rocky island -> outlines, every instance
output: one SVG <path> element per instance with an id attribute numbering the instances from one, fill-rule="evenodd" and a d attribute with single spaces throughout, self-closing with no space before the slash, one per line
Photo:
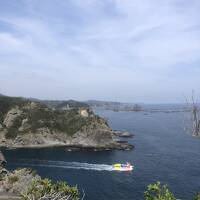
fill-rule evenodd
<path id="1" fill-rule="evenodd" d="M 0 96 L 0 147 L 19 148 L 36 148 L 54 146 L 65 146 L 69 148 L 89 148 L 105 150 L 115 149 L 124 150 L 129 150 L 134 147 L 126 142 L 121 142 L 117 134 L 109 126 L 106 120 L 94 114 L 88 106 L 82 107 L 83 104 L 79 107 L 77 102 L 75 107 L 71 107 L 67 104 L 62 103 L 62 106 L 50 107 L 41 102 L 17 97 Z"/>

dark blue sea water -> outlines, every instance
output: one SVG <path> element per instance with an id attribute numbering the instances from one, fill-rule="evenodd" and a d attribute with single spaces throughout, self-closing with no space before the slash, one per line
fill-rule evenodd
<path id="1" fill-rule="evenodd" d="M 169 185 L 170 189 L 174 192 L 177 198 L 189 200 L 193 197 L 195 192 L 200 191 L 200 139 L 195 138 L 188 134 L 183 129 L 183 119 L 184 113 L 180 112 L 167 113 L 163 112 L 157 112 L 153 113 L 147 112 L 117 112 L 101 110 L 95 110 L 98 114 L 109 119 L 109 123 L 113 129 L 124 130 L 134 132 L 135 137 L 128 141 L 136 146 L 133 151 L 120 151 L 98 152 L 91 151 L 75 152 L 66 152 L 64 148 L 28 150 L 8 150 L 4 152 L 8 162 L 8 169 L 27 166 L 36 169 L 41 176 L 50 178 L 54 180 L 61 180 L 66 181 L 72 185 L 78 185 L 79 189 L 85 191 L 86 195 L 85 199 L 90 200 L 139 200 L 143 199 L 143 193 L 148 184 L 152 183 L 158 180 Z M 110 171 L 110 165 L 117 162 L 124 163 L 127 161 L 133 163 L 136 169 L 132 172 L 121 172 Z"/>

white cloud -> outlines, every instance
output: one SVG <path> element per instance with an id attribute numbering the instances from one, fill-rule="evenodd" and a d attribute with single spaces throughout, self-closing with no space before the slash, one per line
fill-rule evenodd
<path id="1" fill-rule="evenodd" d="M 192 70 L 194 63 L 200 63 L 200 28 L 199 13 L 200 3 L 196 0 L 189 1 L 171 0 L 164 1 L 152 0 L 103 0 L 89 0 L 85 1 L 79 0 L 74 1 L 26 1 L 22 6 L 22 11 L 10 12 L 8 7 L 7 14 L 0 14 L 0 56 L 1 60 L 0 65 L 0 69 L 6 69 L 8 77 L 18 82 L 18 86 L 23 85 L 26 81 L 27 85 L 24 95 L 31 96 L 31 92 L 28 88 L 29 82 L 32 89 L 35 83 L 39 89 L 37 91 L 39 96 L 48 98 L 53 96 L 53 94 L 45 93 L 38 85 L 55 87 L 48 82 L 51 80 L 58 86 L 55 86 L 57 98 L 62 98 L 63 90 L 67 89 L 68 93 L 77 98 L 90 98 L 104 96 L 109 99 L 116 98 L 126 101 L 136 100 L 139 101 L 165 101 L 166 97 L 162 99 L 162 87 L 165 87 L 165 94 L 169 95 L 169 99 L 175 100 L 174 95 L 184 87 L 188 90 L 192 90 L 199 81 Z M 177 83 L 172 92 L 171 85 L 158 85 L 157 82 L 164 80 L 174 84 L 172 77 L 168 77 L 168 73 L 180 73 L 176 70 L 181 70 L 182 65 L 187 66 L 190 71 L 187 84 L 183 80 L 181 76 L 177 77 Z M 12 73 L 20 70 L 20 79 L 13 79 Z M 141 90 L 148 94 L 154 97 L 142 99 Z M 86 93 L 73 92 L 82 87 L 88 88 Z M 7 25 L 9 29 L 1 29 L 1 22 Z M 8 88 L 9 91 L 20 91 L 13 86 Z M 5 79 L 0 78 L 0 84 L 5 84 Z M 118 91 L 124 91 L 122 96 L 118 96 Z M 35 74 L 31 81 L 30 74 Z M 106 89 L 99 93 L 101 87 Z M 19 95 L 23 95 L 22 90 Z M 43 83 L 45 80 L 47 84 Z"/>

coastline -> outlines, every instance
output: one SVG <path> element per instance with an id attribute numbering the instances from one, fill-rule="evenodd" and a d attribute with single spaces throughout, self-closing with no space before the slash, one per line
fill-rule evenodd
<path id="1" fill-rule="evenodd" d="M 78 145 L 60 144 L 47 144 L 29 145 L 16 145 L 12 146 L 6 145 L 0 145 L 0 148 L 5 149 L 38 149 L 53 148 L 60 147 L 64 147 L 69 151 L 73 151 L 90 150 L 104 151 L 113 150 L 130 150 L 134 149 L 134 145 L 128 143 L 128 142 L 125 142 L 121 143 L 115 143 L 105 146 L 94 146 Z"/>

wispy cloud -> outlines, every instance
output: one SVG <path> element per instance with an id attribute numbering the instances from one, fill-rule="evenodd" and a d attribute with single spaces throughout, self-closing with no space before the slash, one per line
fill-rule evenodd
<path id="1" fill-rule="evenodd" d="M 84 99 L 95 98 L 126 101 L 165 102 L 180 101 L 176 98 L 183 93 L 190 93 L 193 88 L 197 90 L 200 83 L 198 75 L 200 71 L 200 16 L 199 12 L 200 4 L 198 0 L 168 0 L 164 1 L 154 0 L 97 0 L 39 1 L 21 0 L 17 2 L 2 0 L 0 6 L 0 83 L 2 92 L 12 95 L 20 95 L 59 99 L 70 98 Z"/>

